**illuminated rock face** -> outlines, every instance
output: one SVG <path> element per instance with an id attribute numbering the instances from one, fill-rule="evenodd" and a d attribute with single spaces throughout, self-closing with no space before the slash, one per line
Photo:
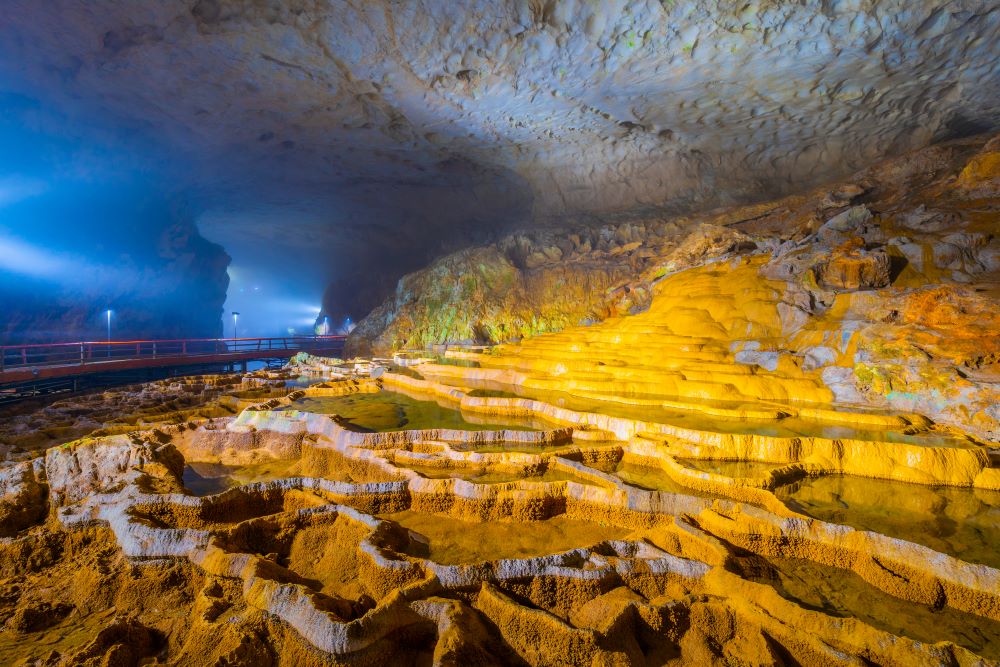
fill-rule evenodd
<path id="1" fill-rule="evenodd" d="M 385 225 L 346 227 L 345 249 L 386 237 L 381 265 L 397 270 L 446 238 L 468 238 L 554 215 L 600 214 L 587 225 L 563 221 L 449 255 L 401 281 L 396 293 L 359 326 L 350 343 L 367 354 L 421 348 L 415 353 L 351 364 L 302 356 L 281 373 L 169 381 L 56 403 L 0 421 L 0 663 L 351 664 L 711 665 L 802 664 L 988 665 L 1000 663 L 1000 495 L 998 387 L 998 146 L 979 138 L 939 144 L 802 195 L 688 217 L 667 216 L 668 207 L 779 196 L 838 176 L 880 157 L 996 124 L 996 12 L 978 4 L 749 3 L 732 11 L 697 2 L 357 3 L 332 9 L 328 4 L 200 1 L 189 3 L 15 3 L 8 17 L 21 36 L 7 48 L 41 55 L 27 77 L 56 96 L 82 95 L 117 118 L 139 118 L 192 165 L 187 177 L 231 193 L 279 172 L 266 186 L 292 197 L 328 190 L 387 212 Z M 428 344 L 458 341 L 499 344 L 423 358 Z"/>
<path id="2" fill-rule="evenodd" d="M 316 154 L 297 165 L 300 175 L 314 181 L 316 156 L 348 175 L 413 178 L 412 160 L 424 168 L 454 157 L 509 168 L 529 179 L 538 208 L 554 212 L 632 209 L 684 196 L 705 197 L 714 189 L 754 194 L 842 174 L 888 154 L 926 145 L 932 138 L 997 122 L 997 70 L 991 42 L 998 32 L 998 20 L 984 3 L 890 2 L 844 5 L 755 3 L 725 9 L 713 3 L 609 2 L 375 2 L 335 9 L 316 2 L 284 3 L 207 0 L 153 9 L 107 0 L 94 4 L 61 3 L 48 13 L 28 2 L 16 3 L 9 17 L 24 61 L 36 69 L 40 84 L 58 80 L 67 92 L 86 86 L 88 96 L 121 89 L 145 91 L 154 76 L 158 95 L 95 99 L 95 104 L 126 117 L 140 117 L 190 151 L 194 137 L 220 151 L 237 140 L 248 147 L 239 161 L 262 164 L 277 154 Z M 167 110 L 158 99 L 181 101 Z"/>
<path id="3" fill-rule="evenodd" d="M 400 347 L 453 342 L 500 342 L 555 329 L 561 332 L 529 339 L 483 360 L 484 366 L 521 372 L 524 386 L 632 396 L 650 394 L 683 400 L 843 403 L 922 413 L 994 441 L 1000 437 L 997 389 L 1000 311 L 1000 228 L 995 211 L 1000 194 L 996 163 L 998 143 L 984 138 L 942 145 L 859 172 L 848 182 L 764 204 L 717 211 L 697 217 L 624 223 L 598 229 L 536 235 L 528 248 L 535 265 L 509 263 L 503 282 L 492 277 L 475 258 L 485 255 L 508 257 L 517 237 L 508 238 L 495 246 L 450 256 L 402 280 L 396 295 L 357 326 L 351 349 L 384 351 Z"/>

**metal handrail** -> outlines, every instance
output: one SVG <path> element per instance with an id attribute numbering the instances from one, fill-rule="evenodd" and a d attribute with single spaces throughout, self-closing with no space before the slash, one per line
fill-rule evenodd
<path id="1" fill-rule="evenodd" d="M 148 358 L 235 355 L 264 352 L 273 350 L 290 351 L 302 351 L 332 349 L 344 341 L 347 336 L 339 335 L 322 336 L 300 336 L 286 337 L 169 339 L 114 341 L 90 341 L 12 345 L 0 346 L 0 371 L 18 368 L 46 366 L 85 365 L 113 361 L 139 360 Z"/>
<path id="2" fill-rule="evenodd" d="M 344 335 L 321 335 L 318 336 L 255 337 L 221 338 L 194 338 L 172 339 L 150 339 L 99 341 L 79 341 L 48 343 L 17 344 L 0 346 L 0 350 L 13 348 L 34 347 L 53 347 L 86 344 L 87 345 L 132 345 L 139 343 L 220 342 L 272 340 L 284 341 L 289 340 L 306 340 L 310 341 L 333 340 L 344 340 L 348 337 Z"/>

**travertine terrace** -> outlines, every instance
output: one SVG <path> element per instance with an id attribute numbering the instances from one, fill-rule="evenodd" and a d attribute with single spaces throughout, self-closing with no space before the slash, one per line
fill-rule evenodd
<path id="1" fill-rule="evenodd" d="M 719 2 L 704 0 L 9 0 L 0 20 L 0 346 L 0 664 L 22 667 L 763 666 L 1000 667 L 1000 8 L 994 0 L 827 0 Z"/>
<path id="2" fill-rule="evenodd" d="M 735 209 L 692 224 L 690 235 L 636 261 L 626 250 L 599 259 L 632 281 L 600 298 L 628 304 L 595 321 L 494 346 L 461 345 L 343 361 L 300 354 L 281 370 L 168 380 L 17 409 L 3 418 L 0 523 L 0 661 L 14 664 L 219 664 L 234 665 L 515 664 L 548 665 L 775 664 L 1000 665 L 1000 469 L 997 465 L 996 360 L 996 141 L 976 140 L 879 167 L 864 179 L 757 209 Z M 387 335 L 447 335 L 417 316 L 426 294 L 373 317 Z M 777 218 L 800 221 L 801 228 L 783 242 L 769 226 Z M 941 237 L 938 219 L 965 230 Z M 884 193 L 867 204 L 858 201 L 866 189 Z M 886 258 L 909 258 L 901 270 Z M 924 169 L 931 159 L 949 169 Z"/>
<path id="3" fill-rule="evenodd" d="M 145 422 L 122 434 L 97 434 L 56 447 L 5 470 L 3 563 L 5 627 L 0 652 L 6 662 L 87 664 L 106 655 L 131 665 L 151 658 L 169 664 L 819 664 L 980 665 L 1000 661 L 1000 563 L 992 557 L 964 559 L 961 544 L 948 554 L 923 545 L 919 529 L 902 536 L 859 530 L 803 514 L 780 491 L 804 480 L 844 475 L 948 486 L 1000 509 L 1000 479 L 983 442 L 914 414 L 891 415 L 813 407 L 792 408 L 778 387 L 820 392 L 803 377 L 756 378 L 734 372 L 730 402 L 699 402 L 679 391 L 675 401 L 630 400 L 625 392 L 599 394 L 583 381 L 589 367 L 562 344 L 562 362 L 582 379 L 553 389 L 540 361 L 549 348 L 544 337 L 497 353 L 451 352 L 443 359 L 404 355 L 371 363 L 301 357 L 284 373 L 259 373 L 211 393 L 207 404 Z M 421 417 L 409 407 L 456 412 L 469 428 L 404 428 Z M 700 352 L 706 366 L 724 361 L 705 340 L 673 341 L 680 355 Z M 314 379 L 291 388 L 282 379 L 308 371 Z M 611 322 L 586 340 L 607 345 Z M 172 385 L 217 386 L 212 377 Z"/>

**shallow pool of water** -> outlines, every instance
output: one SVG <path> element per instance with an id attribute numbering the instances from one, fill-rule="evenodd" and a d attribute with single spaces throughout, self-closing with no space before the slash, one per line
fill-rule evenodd
<path id="1" fill-rule="evenodd" d="M 757 572 L 748 578 L 755 581 L 773 586 L 780 595 L 804 607 L 838 617 L 854 617 L 874 627 L 893 634 L 928 643 L 949 640 L 986 658 L 1000 659 L 1000 622 L 948 608 L 938 610 L 894 597 L 869 584 L 854 572 L 820 564 L 807 560 L 769 557 L 763 572 L 756 568 Z"/>
<path id="2" fill-rule="evenodd" d="M 289 409 L 324 414 L 336 414 L 358 430 L 383 432 L 390 431 L 432 429 L 483 430 L 537 430 L 526 420 L 519 421 L 514 419 L 499 421 L 495 418 L 486 419 L 445 406 L 433 400 L 421 400 L 399 392 L 384 390 L 377 393 L 361 393 L 344 396 L 326 397 L 305 397 L 291 403 Z"/>
<path id="3" fill-rule="evenodd" d="M 541 482 L 571 481 L 582 484 L 594 484 L 588 480 L 568 472 L 550 468 L 541 473 L 527 474 L 520 472 L 492 471 L 471 467 L 444 468 L 424 465 L 403 465 L 396 463 L 397 467 L 410 469 L 429 479 L 447 479 L 452 478 L 461 479 L 478 484 L 496 484 L 516 481 Z"/>
<path id="4" fill-rule="evenodd" d="M 979 446 L 974 442 L 966 438 L 932 430 L 910 434 L 897 430 L 876 429 L 790 417 L 779 420 L 749 420 L 720 417 L 672 407 L 640 406 L 577 396 L 565 392 L 510 386 L 487 381 L 475 382 L 451 378 L 439 378 L 440 383 L 451 385 L 473 387 L 478 391 L 505 393 L 515 392 L 518 397 L 537 400 L 579 412 L 588 412 L 629 419 L 669 425 L 701 431 L 738 434 L 750 434 L 783 438 L 812 437 L 898 443 L 929 447 L 970 448 Z M 735 408 L 746 405 L 746 401 L 687 401 L 693 406 Z M 759 407 L 780 409 L 780 405 L 763 404 Z M 641 397 L 647 401 L 656 397 Z"/>
<path id="5" fill-rule="evenodd" d="M 423 376 L 413 368 L 407 366 L 403 366 L 395 364 L 391 364 L 387 367 L 389 372 L 395 374 L 404 375 L 411 378 L 423 380 Z"/>
<path id="6" fill-rule="evenodd" d="M 433 363 L 444 365 L 471 368 L 478 368 L 482 365 L 478 361 L 469 359 L 456 358 L 444 356 L 433 356 Z"/>
<path id="7" fill-rule="evenodd" d="M 936 487 L 840 475 L 804 479 L 775 489 L 775 493 L 790 509 L 822 520 L 880 533 L 920 544 L 969 562 L 981 563 L 1000 568 L 1000 493 L 969 488 Z"/>
<path id="8" fill-rule="evenodd" d="M 493 389 L 473 389 L 466 394 L 471 397 L 492 398 L 510 398 L 508 399 L 521 398 L 518 394 L 508 391 Z"/>
<path id="9" fill-rule="evenodd" d="M 235 486 L 261 481 L 268 481 L 296 476 L 298 460 L 275 460 L 247 465 L 227 465 L 219 463 L 199 462 L 188 462 L 184 469 L 182 479 L 185 487 L 194 495 L 201 496 L 217 494 Z"/>
<path id="10" fill-rule="evenodd" d="M 472 451 L 480 453 L 516 453 L 539 454 L 558 452 L 558 451 L 573 447 L 572 443 L 567 443 L 547 445 L 537 445 L 521 443 L 505 443 L 485 445 L 479 445 L 470 443 L 456 444 L 451 445 L 453 448 L 460 451 Z"/>
<path id="11" fill-rule="evenodd" d="M 303 388 L 327 381 L 329 377 L 322 374 L 308 374 L 285 380 L 285 387 Z"/>
<path id="12" fill-rule="evenodd" d="M 624 538 L 630 532 L 626 529 L 559 516 L 543 521 L 508 523 L 495 521 L 482 523 L 466 521 L 444 516 L 407 510 L 382 516 L 426 537 L 429 541 L 429 551 L 425 553 L 413 553 L 441 564 L 466 564 L 512 558 L 528 558 L 560 553 L 571 549 L 590 546 L 604 541 Z"/>
<path id="13" fill-rule="evenodd" d="M 733 478 L 760 478 L 765 476 L 771 471 L 781 467 L 786 464 L 776 464 L 756 462 L 689 459 L 677 458 L 678 462 L 687 467 L 697 470 L 721 475 Z"/>
<path id="14" fill-rule="evenodd" d="M 617 476 L 627 484 L 646 490 L 702 497 L 710 497 L 705 494 L 685 486 L 675 481 L 662 469 L 621 462 L 609 473 Z"/>

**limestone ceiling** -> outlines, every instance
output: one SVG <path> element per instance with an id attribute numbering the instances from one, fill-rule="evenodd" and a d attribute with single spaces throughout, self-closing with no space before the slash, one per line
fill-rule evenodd
<path id="1" fill-rule="evenodd" d="M 989 129 L 1000 122 L 1000 9 L 991 1 L 840 0 L 730 3 L 671 0 L 354 0 L 200 0 L 149 2 L 118 0 L 6 0 L 0 34 L 4 86 L 55 105 L 81 133 L 110 122 L 155 159 L 172 165 L 176 185 L 210 207 L 229 197 L 341 202 L 345 210 L 374 209 L 383 230 L 412 223 L 415 214 L 397 214 L 408 205 L 431 208 L 415 217 L 460 223 L 449 202 L 465 216 L 482 217 L 483 207 L 539 217 L 570 212 L 608 212 L 652 206 L 706 204 L 766 196 L 841 175 L 875 159 L 951 135 Z"/>

